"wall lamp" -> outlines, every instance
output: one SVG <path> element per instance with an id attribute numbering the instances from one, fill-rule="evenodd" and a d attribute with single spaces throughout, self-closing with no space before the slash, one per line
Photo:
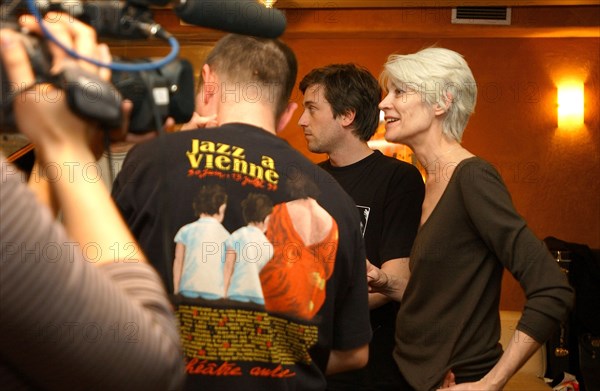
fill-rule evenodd
<path id="1" fill-rule="evenodd" d="M 557 84 L 558 112 L 558 129 L 573 129 L 581 127 L 584 125 L 584 83 L 580 81 L 567 80 Z"/>
<path id="2" fill-rule="evenodd" d="M 260 0 L 260 2 L 264 4 L 266 8 L 272 8 L 277 1 L 278 0 Z"/>

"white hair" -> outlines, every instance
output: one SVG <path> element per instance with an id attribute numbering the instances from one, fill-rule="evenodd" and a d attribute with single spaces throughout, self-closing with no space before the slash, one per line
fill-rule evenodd
<path id="1" fill-rule="evenodd" d="M 403 55 L 394 54 L 389 56 L 379 81 L 385 90 L 389 82 L 398 87 L 404 86 L 420 94 L 427 103 L 432 106 L 438 105 L 448 110 L 443 122 L 443 134 L 460 142 L 465 128 L 470 117 L 474 111 L 477 95 L 477 86 L 471 70 L 461 54 L 448 49 L 431 47 L 413 54 Z"/>

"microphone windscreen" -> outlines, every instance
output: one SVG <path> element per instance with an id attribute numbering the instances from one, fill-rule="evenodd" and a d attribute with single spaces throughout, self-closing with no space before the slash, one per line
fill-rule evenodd
<path id="1" fill-rule="evenodd" d="M 283 34 L 286 27 L 286 17 L 281 11 L 274 8 L 268 8 L 254 0 L 179 0 L 179 4 L 175 7 L 175 11 L 181 20 L 189 24 L 240 34 L 268 38 L 276 38 Z"/>

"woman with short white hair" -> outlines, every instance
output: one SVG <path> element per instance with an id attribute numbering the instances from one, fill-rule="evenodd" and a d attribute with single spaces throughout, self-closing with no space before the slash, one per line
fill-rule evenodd
<path id="1" fill-rule="evenodd" d="M 379 107 L 385 114 L 385 140 L 406 144 L 411 148 L 426 171 L 426 190 L 420 226 L 410 257 L 411 276 L 408 282 L 398 280 L 369 264 L 368 277 L 371 288 L 402 302 L 397 319 L 395 360 L 407 384 L 399 385 L 401 390 L 428 390 L 448 387 L 454 390 L 501 390 L 510 378 L 549 337 L 567 315 L 573 301 L 573 292 L 543 243 L 536 237 L 516 211 L 503 181 L 493 166 L 464 148 L 460 142 L 467 123 L 475 108 L 477 88 L 472 72 L 462 56 L 451 50 L 440 48 L 428 48 L 413 54 L 389 56 L 380 79 L 386 94 Z M 498 342 L 500 336 L 499 305 L 503 268 L 508 269 L 522 285 L 527 299 L 523 313 L 514 335 L 504 352 Z"/>

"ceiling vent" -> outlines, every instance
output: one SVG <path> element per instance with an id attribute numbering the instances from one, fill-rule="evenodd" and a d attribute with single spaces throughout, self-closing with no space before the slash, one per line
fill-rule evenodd
<path id="1" fill-rule="evenodd" d="M 452 9 L 452 24 L 471 24 L 494 25 L 510 25 L 511 21 L 511 7 L 457 7 Z"/>

